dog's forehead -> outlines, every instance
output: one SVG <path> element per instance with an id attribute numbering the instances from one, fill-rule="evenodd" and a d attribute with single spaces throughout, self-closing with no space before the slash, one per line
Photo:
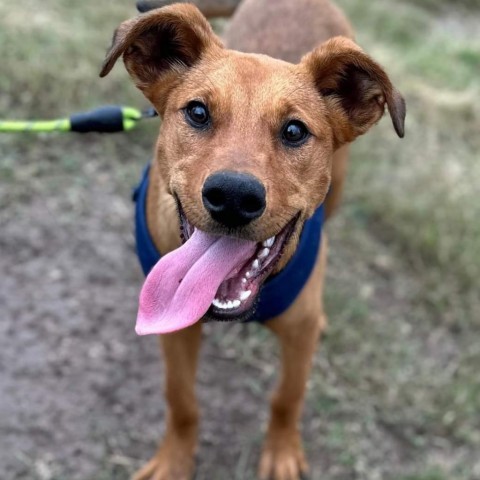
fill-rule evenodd
<path id="1" fill-rule="evenodd" d="M 225 55 L 214 60 L 206 60 L 193 72 L 186 85 L 188 89 L 198 91 L 200 96 L 217 100 L 224 100 L 229 103 L 240 103 L 245 102 L 250 104 L 254 102 L 259 106 L 265 103 L 272 105 L 279 101 L 301 101 L 314 91 L 312 84 L 300 69 L 295 65 L 263 55 L 251 54 L 246 54 L 234 51 L 228 51 Z"/>
<path id="2" fill-rule="evenodd" d="M 212 62 L 212 72 L 222 75 L 234 76 L 244 82 L 259 84 L 280 77 L 287 77 L 295 75 L 295 65 L 265 55 L 244 53 L 235 51 L 227 50 L 226 54 L 216 62 Z"/>

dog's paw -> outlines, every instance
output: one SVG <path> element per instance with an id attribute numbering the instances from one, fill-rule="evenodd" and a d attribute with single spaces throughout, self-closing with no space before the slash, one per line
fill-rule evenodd
<path id="1" fill-rule="evenodd" d="M 303 449 L 300 436 L 298 432 L 276 432 L 272 431 L 267 435 L 261 456 L 259 468 L 259 476 L 261 480 L 302 480 L 308 472 L 308 466 Z"/>
<path id="2" fill-rule="evenodd" d="M 134 475 L 133 480 L 190 480 L 193 478 L 195 462 L 193 454 L 178 446 L 172 446 L 165 443 L 160 448 L 156 455 L 142 468 Z"/>

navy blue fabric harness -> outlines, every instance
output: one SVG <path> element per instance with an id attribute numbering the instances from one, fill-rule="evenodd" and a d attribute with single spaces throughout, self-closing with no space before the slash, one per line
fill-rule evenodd
<path id="1" fill-rule="evenodd" d="M 310 219 L 305 222 L 296 252 L 281 272 L 267 280 L 261 289 L 257 306 L 255 313 L 251 320 L 262 322 L 281 314 L 292 304 L 306 283 L 314 267 L 321 239 L 321 234 L 324 217 L 324 208 L 322 204 Z M 134 191 L 133 199 L 136 203 L 135 212 L 135 226 L 136 248 L 140 263 L 146 276 L 161 257 L 153 242 L 147 226 L 146 215 L 146 200 L 149 180 L 148 176 L 149 166 L 146 166 L 140 183 Z"/>

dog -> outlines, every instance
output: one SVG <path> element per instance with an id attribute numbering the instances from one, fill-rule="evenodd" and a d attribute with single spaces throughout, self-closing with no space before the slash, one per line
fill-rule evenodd
<path id="1" fill-rule="evenodd" d="M 353 30 L 341 11 L 327 0 L 244 0 L 237 8 L 222 40 L 215 35 L 204 15 L 194 5 L 181 3 L 153 9 L 119 25 L 99 75 L 107 75 L 121 55 L 132 80 L 163 118 L 152 161 L 137 192 L 137 246 L 147 278 L 142 290 L 136 329 L 139 334 L 159 334 L 165 360 L 168 413 L 165 437 L 153 459 L 135 475 L 135 480 L 187 480 L 193 477 L 199 418 L 194 387 L 203 320 L 260 320 L 279 338 L 282 366 L 279 383 L 271 401 L 271 413 L 259 465 L 260 479 L 297 480 L 309 471 L 298 426 L 311 362 L 326 319 L 321 295 L 326 267 L 327 241 L 321 230 L 323 218 L 330 217 L 339 204 L 344 182 L 349 144 L 378 122 L 387 108 L 397 135 L 404 137 L 405 102 L 381 66 L 368 56 L 353 40 Z M 142 257 L 142 244 L 152 251 Z M 206 14 L 219 12 L 214 5 Z M 265 306 L 265 294 L 272 303 Z M 264 312 L 258 319 L 258 308 Z"/>

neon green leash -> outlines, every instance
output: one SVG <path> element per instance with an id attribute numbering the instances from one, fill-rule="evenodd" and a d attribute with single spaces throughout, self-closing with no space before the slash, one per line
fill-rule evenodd
<path id="1" fill-rule="evenodd" d="M 89 112 L 77 113 L 65 119 L 30 121 L 0 120 L 0 133 L 9 133 L 30 132 L 34 133 L 47 132 L 74 132 L 85 133 L 89 132 L 112 133 L 130 130 L 137 126 L 138 122 L 145 118 L 152 118 L 158 115 L 153 108 L 142 111 L 132 107 L 110 105 L 98 108 Z"/>
<path id="2" fill-rule="evenodd" d="M 62 132 L 70 131 L 70 123 L 69 119 L 61 119 L 63 120 L 39 121 L 12 121 L 8 120 L 4 121 L 0 121 L 0 132 L 12 133 L 15 132 L 45 132 L 64 131 Z"/>

